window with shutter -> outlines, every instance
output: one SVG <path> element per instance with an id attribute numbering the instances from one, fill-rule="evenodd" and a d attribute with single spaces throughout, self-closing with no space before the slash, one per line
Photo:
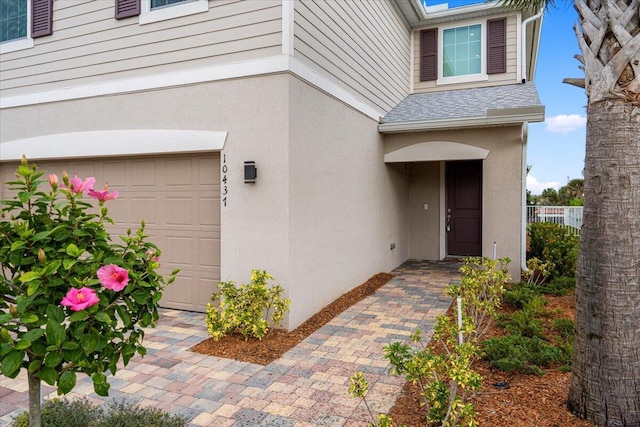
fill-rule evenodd
<path id="1" fill-rule="evenodd" d="M 503 19 L 487 20 L 487 74 L 506 73 L 506 19 L 502 18 Z"/>
<path id="2" fill-rule="evenodd" d="M 32 28 L 31 37 L 35 38 L 53 34 L 52 14 L 53 16 L 53 0 L 32 0 Z"/>
<path id="3" fill-rule="evenodd" d="M 432 29 L 422 30 L 420 33 L 420 81 L 429 81 L 436 80 L 438 72 L 437 55 L 438 47 L 437 36 L 438 30 L 434 28 Z"/>
<path id="4" fill-rule="evenodd" d="M 115 19 L 122 19 L 130 17 L 139 15 L 141 12 L 141 7 L 140 0 L 116 0 L 115 11 Z"/>

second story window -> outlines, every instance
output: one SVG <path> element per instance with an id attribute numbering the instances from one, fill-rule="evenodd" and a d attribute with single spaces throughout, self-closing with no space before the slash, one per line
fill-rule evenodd
<path id="1" fill-rule="evenodd" d="M 34 46 L 34 38 L 51 35 L 53 31 L 53 0 L 0 0 L 0 53 L 5 53 L 30 48 Z"/>
<path id="2" fill-rule="evenodd" d="M 420 32 L 420 81 L 434 81 L 438 84 L 458 83 L 484 80 L 488 79 L 489 74 L 506 73 L 506 18 L 500 18 L 464 26 L 451 26 L 425 29 Z"/>
<path id="3" fill-rule="evenodd" d="M 151 0 L 150 8 L 151 10 L 168 6 L 176 5 L 176 4 L 188 2 L 192 1 L 194 0 Z"/>
<path id="4" fill-rule="evenodd" d="M 29 16 L 28 9 L 28 0 L 0 0 L 0 43 L 4 43 L 21 39 L 26 39 L 28 36 L 28 20 Z"/>
<path id="5" fill-rule="evenodd" d="M 478 74 L 482 72 L 481 49 L 481 25 L 473 25 L 443 30 L 443 77 L 449 77 L 473 74 Z"/>
<path id="6" fill-rule="evenodd" d="M 209 7 L 208 0 L 142 0 L 139 23 L 144 24 L 172 19 L 199 13 L 208 11 Z"/>

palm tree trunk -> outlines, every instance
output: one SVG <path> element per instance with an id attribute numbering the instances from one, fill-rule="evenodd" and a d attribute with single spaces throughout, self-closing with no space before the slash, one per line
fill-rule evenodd
<path id="1" fill-rule="evenodd" d="M 640 427 L 640 115 L 637 108 L 623 99 L 610 99 L 589 104 L 586 149 L 584 218 L 577 272 L 576 305 L 576 335 L 568 406 L 573 413 L 600 426 Z"/>
<path id="2" fill-rule="evenodd" d="M 34 374 L 29 373 L 28 376 L 29 398 L 29 427 L 41 427 L 41 379 Z"/>

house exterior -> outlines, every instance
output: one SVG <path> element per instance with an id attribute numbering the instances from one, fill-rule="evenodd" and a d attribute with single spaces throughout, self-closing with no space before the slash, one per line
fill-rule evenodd
<path id="1" fill-rule="evenodd" d="M 524 255 L 527 123 L 545 120 L 533 81 L 541 23 L 540 17 L 502 9 L 492 3 L 456 8 L 425 8 L 419 0 L 339 1 L 283 0 L 10 0 L 23 5 L 0 18 L 0 178 L 6 183 L 23 153 L 48 171 L 93 176 L 121 194 L 109 207 L 118 234 L 145 220 L 148 233 L 163 250 L 161 262 L 165 269 L 181 268 L 177 281 L 167 289 L 162 303 L 169 308 L 203 311 L 219 280 L 247 282 L 252 268 L 269 270 L 293 302 L 285 327 L 294 328 L 331 301 L 379 271 L 389 271 L 410 258 L 435 260 L 469 255 L 510 256 L 512 277 L 519 277 Z M 0 186 L 0 199 L 9 194 Z"/>

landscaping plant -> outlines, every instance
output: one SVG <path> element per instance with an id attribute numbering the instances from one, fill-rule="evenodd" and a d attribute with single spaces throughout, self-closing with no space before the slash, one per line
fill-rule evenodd
<path id="1" fill-rule="evenodd" d="M 171 415 L 153 407 L 143 407 L 133 404 L 124 402 L 112 402 L 106 408 L 95 406 L 86 398 L 76 399 L 77 400 L 54 399 L 45 401 L 42 410 L 42 427 L 186 427 L 187 421 L 184 417 L 177 415 Z M 13 420 L 10 427 L 29 427 L 29 415 L 26 411 Z"/>
<path id="2" fill-rule="evenodd" d="M 109 390 L 107 372 L 115 373 L 120 359 L 126 365 L 136 353 L 143 355 L 147 352 L 142 344 L 145 327 L 155 325 L 163 288 L 174 280 L 177 269 L 166 279 L 158 273 L 160 250 L 144 234 L 144 222 L 136 232 L 129 231 L 117 242 L 113 242 L 105 226 L 113 222 L 107 215 L 106 202 L 117 198 L 118 192 L 93 190 L 95 178 L 70 178 L 65 171 L 60 182 L 55 174 L 48 175 L 48 185 L 43 189 L 43 172 L 23 158 L 16 172 L 16 180 L 6 184 L 15 197 L 0 202 L 0 292 L 3 297 L 0 303 L 0 369 L 2 374 L 13 379 L 25 368 L 28 376 L 30 426 L 40 426 L 40 381 L 57 387 L 58 394 L 66 394 L 74 388 L 78 373 L 90 374 L 96 394 L 106 396 Z M 94 206 L 86 196 L 98 201 L 98 207 Z"/>
<path id="3" fill-rule="evenodd" d="M 497 260 L 473 257 L 465 260 L 460 270 L 461 274 L 460 284 L 451 284 L 447 289 L 448 295 L 455 297 L 460 296 L 462 303 L 462 342 L 459 342 L 459 328 L 456 319 L 449 316 L 438 316 L 434 330 L 433 342 L 436 344 L 429 348 L 421 342 L 421 333 L 418 329 L 411 336 L 413 346 L 406 343 L 396 342 L 384 346 L 384 358 L 388 360 L 393 374 L 401 375 L 419 387 L 422 407 L 424 407 L 429 425 L 443 427 L 464 426 L 471 427 L 477 425 L 475 421 L 473 405 L 467 401 L 471 393 L 480 388 L 482 377 L 472 369 L 472 365 L 480 355 L 478 340 L 488 329 L 491 323 L 497 316 L 505 286 L 510 279 L 507 269 L 508 257 Z M 368 385 L 360 373 L 351 377 L 350 395 L 364 399 Z M 391 425 L 392 420 L 384 414 L 378 416 L 377 423 L 369 424 L 374 426 Z"/>
<path id="4" fill-rule="evenodd" d="M 213 304 L 208 304 L 206 323 L 208 328 L 208 332 L 216 341 L 229 333 L 241 333 L 246 340 L 251 337 L 261 339 L 269 333 L 271 327 L 279 326 L 290 306 L 290 299 L 282 299 L 283 288 L 279 285 L 272 285 L 267 282 L 274 279 L 268 272 L 254 269 L 251 274 L 251 282 L 237 287 L 234 281 L 221 282 L 218 286 L 219 292 L 213 293 L 212 298 Z"/>
<path id="5" fill-rule="evenodd" d="M 554 223 L 532 223 L 528 225 L 530 240 L 529 250 L 527 254 L 528 258 L 537 258 L 548 264 L 548 272 L 550 278 L 556 278 L 564 276 L 569 277 L 575 277 L 576 271 L 576 265 L 579 247 L 579 238 L 569 233 L 565 227 Z"/>

